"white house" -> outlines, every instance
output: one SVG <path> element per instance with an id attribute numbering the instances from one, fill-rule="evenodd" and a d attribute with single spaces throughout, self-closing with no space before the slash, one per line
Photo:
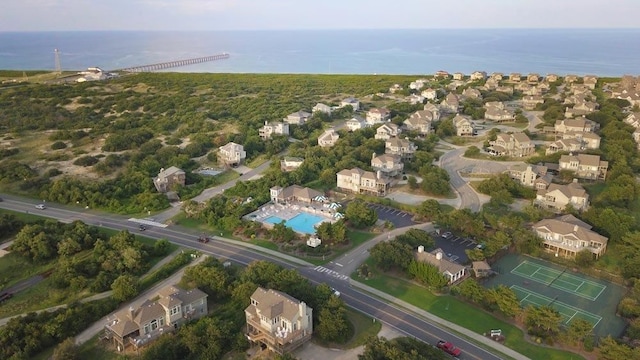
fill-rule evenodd
<path id="1" fill-rule="evenodd" d="M 301 125 L 303 124 L 310 118 L 311 114 L 307 112 L 300 110 L 302 111 L 295 112 L 288 115 L 287 116 L 283 121 L 289 123 L 287 124 L 297 125 Z"/>
<path id="2" fill-rule="evenodd" d="M 447 259 L 441 248 L 436 249 L 430 253 L 424 251 L 424 246 L 419 246 L 415 256 L 417 261 L 428 263 L 437 267 L 441 274 L 447 278 L 450 285 L 464 278 L 467 269 L 462 265 L 456 263 Z"/>
<path id="3" fill-rule="evenodd" d="M 353 97 L 349 97 L 341 101 L 340 106 L 340 107 L 344 107 L 348 105 L 350 105 L 353 109 L 354 111 L 358 111 L 360 108 L 360 104 L 359 100 Z"/>
<path id="4" fill-rule="evenodd" d="M 386 123 L 376 129 L 376 132 L 375 139 L 381 139 L 386 140 L 392 137 L 396 137 L 402 132 L 401 128 L 397 125 L 393 123 Z"/>
<path id="5" fill-rule="evenodd" d="M 332 109 L 330 106 L 323 103 L 317 103 L 312 109 L 312 113 L 321 112 L 330 115 L 332 111 Z"/>
<path id="6" fill-rule="evenodd" d="M 233 142 L 229 142 L 229 143 L 219 148 L 219 154 L 218 159 L 224 164 L 228 166 L 236 166 L 242 163 L 246 157 L 246 153 L 242 145 L 237 144 Z"/>
<path id="7" fill-rule="evenodd" d="M 269 139 L 273 134 L 280 135 L 284 135 L 289 136 L 289 123 L 285 122 L 273 122 L 271 123 L 265 122 L 265 125 L 259 129 L 259 136 L 264 140 Z"/>
<path id="8" fill-rule="evenodd" d="M 335 144 L 339 138 L 339 134 L 332 128 L 325 130 L 325 132 L 318 137 L 318 145 L 321 147 L 330 147 L 334 145 L 336 145 Z"/>

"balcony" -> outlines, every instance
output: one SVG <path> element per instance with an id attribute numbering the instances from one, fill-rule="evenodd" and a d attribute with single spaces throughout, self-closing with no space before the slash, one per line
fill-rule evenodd
<path id="1" fill-rule="evenodd" d="M 275 333 L 263 328 L 259 320 L 248 318 L 246 320 L 248 325 L 247 338 L 251 341 L 256 342 L 260 342 L 266 345 L 274 351 L 281 354 L 293 350 L 311 338 L 312 333 L 305 330 L 298 330 L 291 332 L 287 332 L 285 336 L 279 336 Z"/>

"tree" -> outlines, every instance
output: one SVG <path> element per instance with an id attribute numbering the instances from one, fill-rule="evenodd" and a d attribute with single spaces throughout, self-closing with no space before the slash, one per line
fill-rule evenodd
<path id="1" fill-rule="evenodd" d="M 295 231 L 285 225 L 285 221 L 284 220 L 281 222 L 273 225 L 273 228 L 269 232 L 271 239 L 275 242 L 283 242 L 288 243 L 295 239 L 296 235 Z"/>
<path id="2" fill-rule="evenodd" d="M 503 285 L 499 285 L 486 291 L 484 301 L 492 309 L 498 310 L 505 315 L 509 317 L 515 317 L 521 310 L 519 301 L 514 291 L 511 289 Z"/>
<path id="3" fill-rule="evenodd" d="M 437 200 L 433 199 L 428 199 L 423 202 L 419 205 L 417 210 L 418 214 L 424 217 L 428 221 L 433 221 L 441 214 L 440 205 Z"/>
<path id="4" fill-rule="evenodd" d="M 414 177 L 416 176 L 409 175 L 407 178 L 407 182 L 411 190 L 412 189 L 417 189 L 418 187 L 418 183 L 416 178 Z"/>
<path id="5" fill-rule="evenodd" d="M 599 360 L 608 360 L 631 359 L 638 359 L 640 354 L 637 349 L 633 349 L 626 345 L 618 342 L 610 336 L 608 336 L 600 340 L 598 348 L 599 350 Z"/>
<path id="6" fill-rule="evenodd" d="M 322 340 L 333 341 L 345 342 L 349 334 L 348 329 L 349 329 L 348 322 L 346 315 L 346 309 L 343 302 L 336 296 L 331 296 L 325 305 L 320 311 L 318 318 L 318 325 L 314 328 Z"/>
<path id="7" fill-rule="evenodd" d="M 122 275 L 115 279 L 110 288 L 113 290 L 113 298 L 118 301 L 122 302 L 129 299 L 133 298 L 138 292 L 138 282 L 133 276 L 129 275 Z"/>
<path id="8" fill-rule="evenodd" d="M 377 244 L 370 249 L 370 255 L 378 267 L 384 271 L 387 271 L 395 267 L 403 270 L 407 268 L 413 258 L 413 252 L 410 246 L 398 241 L 393 240 L 391 241 L 384 241 Z"/>
<path id="9" fill-rule="evenodd" d="M 378 218 L 376 212 L 372 209 L 368 207 L 366 203 L 360 200 L 355 200 L 348 203 L 345 212 L 345 217 L 353 227 L 358 228 L 363 228 L 374 225 Z"/>
<path id="10" fill-rule="evenodd" d="M 583 342 L 587 336 L 591 335 L 593 330 L 593 324 L 585 319 L 580 318 L 576 318 L 571 321 L 567 330 L 567 338 L 572 342 L 576 343 Z"/>
<path id="11" fill-rule="evenodd" d="M 448 284 L 448 278 L 444 276 L 436 266 L 422 261 L 412 260 L 407 269 L 407 271 L 412 277 L 416 279 L 420 282 L 436 289 L 440 289 Z"/>
<path id="12" fill-rule="evenodd" d="M 476 146 L 469 146 L 465 151 L 464 156 L 467 157 L 472 158 L 477 157 L 480 153 L 480 149 Z"/>
<path id="13" fill-rule="evenodd" d="M 582 268 L 587 268 L 591 266 L 595 263 L 595 259 L 593 253 L 588 250 L 583 250 L 579 252 L 578 252 L 575 257 L 575 261 L 578 266 Z"/>
<path id="14" fill-rule="evenodd" d="M 545 338 L 555 336 L 560 330 L 560 325 L 563 319 L 559 312 L 550 306 L 543 306 L 539 307 L 533 306 L 528 306 L 525 311 L 525 323 L 528 333 L 533 335 L 540 336 Z"/>
<path id="15" fill-rule="evenodd" d="M 476 281 L 472 279 L 467 279 L 453 288 L 453 291 L 463 297 L 477 304 L 481 304 L 483 301 L 487 290 L 483 287 Z"/>
<path id="16" fill-rule="evenodd" d="M 53 360 L 75 360 L 79 358 L 78 350 L 79 351 L 78 347 L 75 343 L 75 339 L 72 337 L 66 339 L 55 348 L 53 355 Z"/>

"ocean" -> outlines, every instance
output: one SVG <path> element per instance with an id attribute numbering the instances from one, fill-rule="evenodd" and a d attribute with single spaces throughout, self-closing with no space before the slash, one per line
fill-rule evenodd
<path id="1" fill-rule="evenodd" d="M 433 74 L 437 69 L 468 74 L 474 71 L 503 72 L 573 74 L 579 75 L 620 76 L 627 74 L 640 75 L 640 29 L 489 29 L 475 30 L 418 29 L 414 30 L 315 30 L 279 31 L 156 32 L 129 31 L 89 32 L 0 32 L 0 69 L 23 70 L 55 70 L 54 48 L 59 50 L 62 70 L 81 70 L 95 66 L 108 70 L 213 55 L 225 52 L 230 54 L 230 59 L 170 69 L 175 72 L 356 74 L 397 74 L 414 75 Z"/>

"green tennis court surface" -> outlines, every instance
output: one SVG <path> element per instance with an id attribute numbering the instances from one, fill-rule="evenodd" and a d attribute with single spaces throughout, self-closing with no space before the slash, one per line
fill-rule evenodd
<path id="1" fill-rule="evenodd" d="M 549 286 L 590 300 L 595 301 L 606 288 L 606 286 L 574 275 L 569 273 L 538 264 L 530 262 L 525 260 L 512 270 L 511 273 Z"/>
<path id="2" fill-rule="evenodd" d="M 572 320 L 579 318 L 586 320 L 593 324 L 594 328 L 602 319 L 602 317 L 558 301 L 523 288 L 513 284 L 510 288 L 513 290 L 523 307 L 530 305 L 538 307 L 550 305 L 554 309 L 559 312 L 563 318 L 563 322 L 568 326 Z"/>

